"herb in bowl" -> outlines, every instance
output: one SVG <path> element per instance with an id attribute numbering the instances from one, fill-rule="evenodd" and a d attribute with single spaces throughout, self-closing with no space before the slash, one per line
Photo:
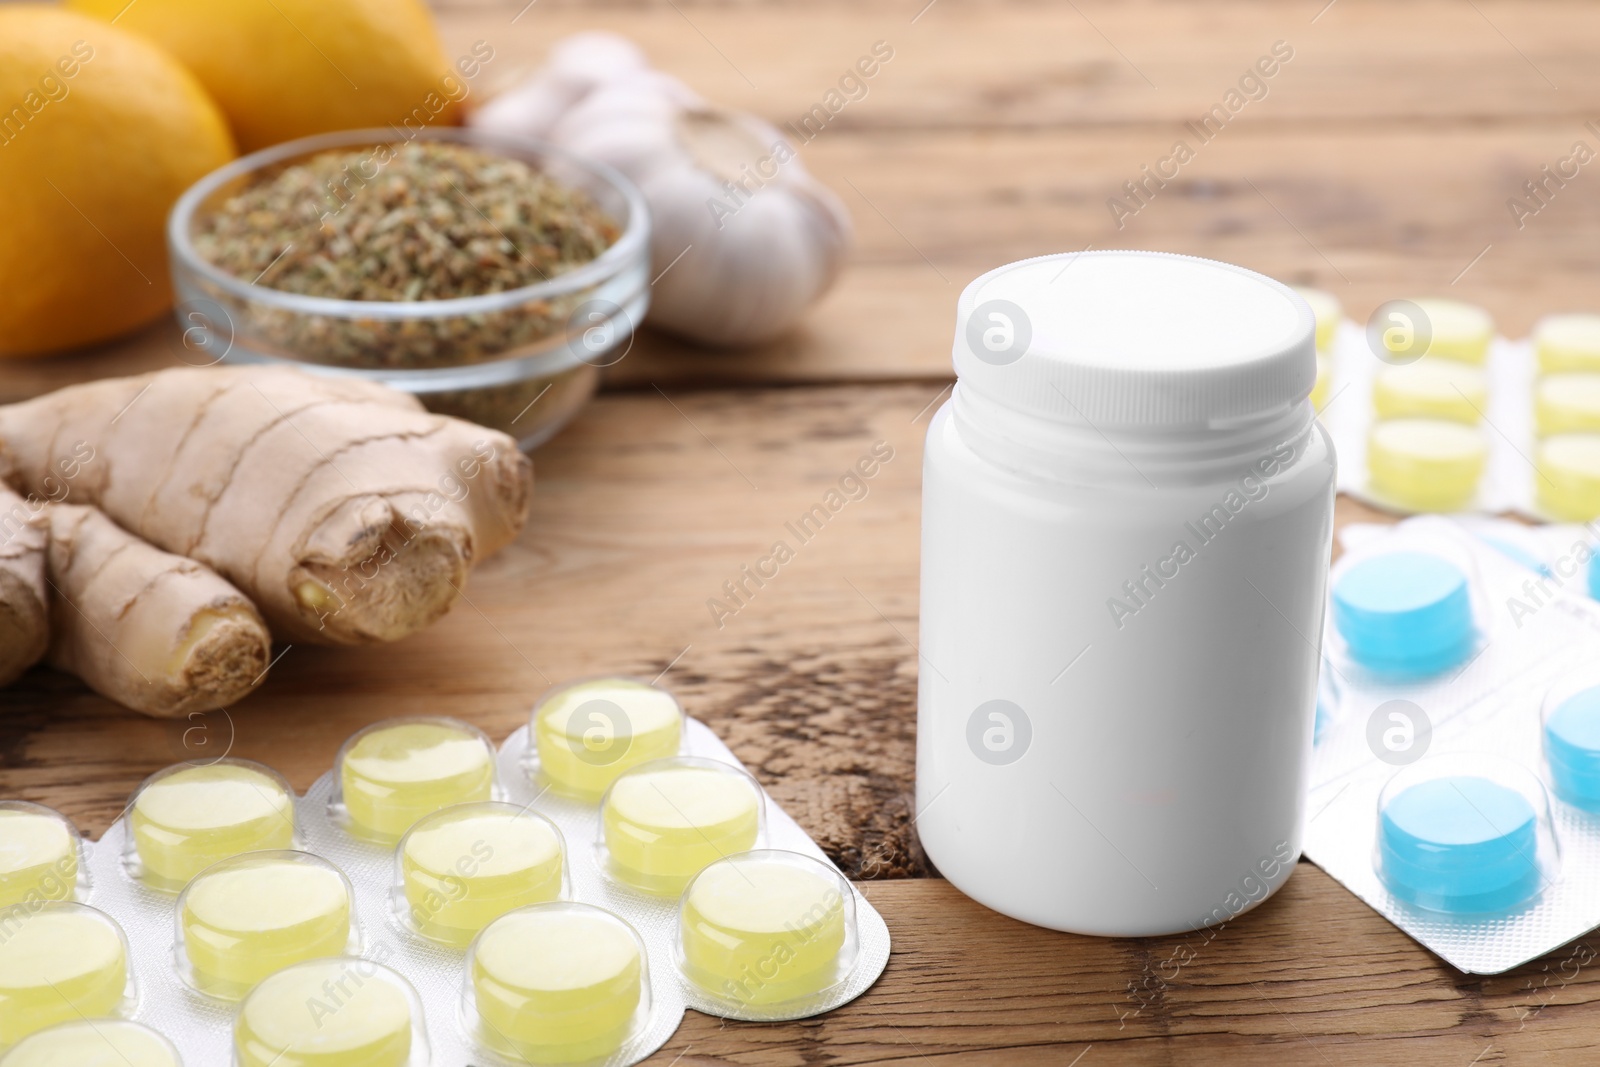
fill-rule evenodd
<path id="1" fill-rule="evenodd" d="M 522 161 L 442 140 L 322 152 L 262 176 L 197 217 L 192 239 L 197 254 L 228 273 L 261 286 L 307 296 L 359 301 L 425 302 L 506 292 L 547 281 L 599 257 L 618 237 L 618 227 L 586 193 L 564 185 Z M 263 307 L 260 325 L 285 348 L 314 361 L 360 367 L 438 367 L 492 359 L 526 341 L 560 329 L 570 309 L 551 299 L 468 318 L 354 321 L 327 317 L 274 314 Z"/>

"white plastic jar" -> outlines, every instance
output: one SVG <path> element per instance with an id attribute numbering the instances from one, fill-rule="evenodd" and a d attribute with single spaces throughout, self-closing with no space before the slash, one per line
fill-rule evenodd
<path id="1" fill-rule="evenodd" d="M 1012 264 L 979 277 L 960 296 L 954 354 L 958 385 L 930 424 L 924 464 L 917 796 L 918 826 L 926 851 L 943 875 L 980 903 L 1034 925 L 1117 937 L 1166 934 L 1226 921 L 1269 896 L 1289 877 L 1300 851 L 1332 530 L 1335 454 L 1307 399 L 1316 376 L 1313 312 L 1292 289 L 1241 267 L 1173 254 L 1105 251 L 1051 256 Z"/>

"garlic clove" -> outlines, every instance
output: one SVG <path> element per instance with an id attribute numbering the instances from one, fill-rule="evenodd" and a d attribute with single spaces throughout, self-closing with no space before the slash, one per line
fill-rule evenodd
<path id="1" fill-rule="evenodd" d="M 716 345 L 746 345 L 770 340 L 788 329 L 835 281 L 850 239 L 848 216 L 836 197 L 809 174 L 779 130 L 753 116 L 708 108 L 679 110 L 673 132 L 687 165 L 648 197 L 658 219 L 687 219 L 683 242 L 674 247 L 670 228 L 662 227 L 652 250 L 658 272 L 685 247 L 698 241 L 678 265 L 691 267 L 675 279 L 676 267 L 655 285 L 652 323 Z"/>
<path id="2" fill-rule="evenodd" d="M 700 102 L 685 86 L 668 76 L 653 72 L 631 77 L 597 90 L 563 117 L 550 132 L 550 139 L 565 148 L 610 164 L 637 182 L 639 176 L 657 167 L 658 161 L 679 155 L 673 139 L 672 120 L 684 106 L 695 106 Z"/>
<path id="3" fill-rule="evenodd" d="M 747 345 L 769 340 L 785 331 L 833 283 L 844 250 L 847 230 L 843 212 L 823 189 L 821 197 L 771 187 L 760 189 L 729 214 L 714 214 L 708 205 L 734 202 L 711 173 L 686 163 L 650 176 L 641 187 L 652 207 L 656 228 L 653 241 L 653 269 L 659 276 L 653 290 L 650 323 L 673 332 L 718 345 Z"/>
<path id="4" fill-rule="evenodd" d="M 650 71 L 644 53 L 632 42 L 616 34 L 594 31 L 575 34 L 563 39 L 552 48 L 545 64 L 534 76 L 485 104 L 472 116 L 472 124 L 494 132 L 546 138 L 560 119 L 597 88 L 631 75 Z"/>
<path id="5" fill-rule="evenodd" d="M 650 70 L 646 55 L 634 42 L 620 35 L 603 31 L 586 31 L 569 35 L 552 46 L 546 64 L 553 73 L 574 81 L 586 81 L 592 85 L 610 81 L 623 74 Z"/>

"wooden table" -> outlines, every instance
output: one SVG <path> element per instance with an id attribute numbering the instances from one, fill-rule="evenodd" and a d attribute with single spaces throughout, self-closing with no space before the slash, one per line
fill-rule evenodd
<path id="1" fill-rule="evenodd" d="M 1265 906 L 1219 931 L 1182 938 L 1099 940 L 1046 933 L 988 913 L 930 874 L 912 828 L 918 493 L 922 433 L 947 388 L 954 298 L 972 276 L 1010 259 L 1089 246 L 1159 248 L 1217 257 L 1334 291 L 1358 320 L 1390 296 L 1446 293 L 1485 303 L 1512 335 L 1545 311 L 1600 305 L 1600 175 L 1581 171 L 1518 226 L 1506 202 L 1582 142 L 1600 150 L 1600 66 L 1593 62 L 1600 8 L 1572 3 L 1471 0 L 1045 4 L 1029 0 L 671 0 L 667 3 L 453 0 L 438 15 L 451 54 L 482 38 L 496 47 L 490 78 L 505 80 L 534 63 L 554 37 L 587 26 L 624 31 L 709 97 L 786 122 L 807 111 L 876 40 L 890 42 L 895 58 L 801 154 L 846 200 L 859 228 L 852 266 L 801 331 L 758 352 L 708 353 L 646 335 L 578 422 L 537 454 L 538 494 L 528 534 L 478 572 L 461 607 L 397 651 L 289 648 L 261 692 L 228 713 L 163 724 L 115 710 L 68 679 L 39 670 L 0 698 L 0 793 L 57 805 L 98 835 L 142 776 L 175 759 L 228 750 L 279 767 L 301 789 L 325 769 L 345 734 L 383 716 L 432 711 L 462 716 L 504 737 L 550 681 L 613 669 L 665 677 L 853 877 L 890 922 L 896 952 L 882 981 L 860 1001 L 815 1021 L 767 1026 L 727 1024 L 694 1013 L 654 1062 L 780 1064 L 864 1062 L 1362 1064 L 1574 1063 L 1600 1056 L 1596 949 L 1580 944 L 1493 979 L 1461 975 L 1431 956 L 1308 863 Z M 895 449 L 865 498 L 852 504 L 720 628 L 705 604 L 877 440 Z M 1254 100 L 1119 230 L 1107 205 L 1280 40 L 1295 53 Z M 173 362 L 174 330 L 161 326 L 105 351 L 0 369 L 0 398 Z M 1340 521 L 1373 514 L 1341 500 Z"/>

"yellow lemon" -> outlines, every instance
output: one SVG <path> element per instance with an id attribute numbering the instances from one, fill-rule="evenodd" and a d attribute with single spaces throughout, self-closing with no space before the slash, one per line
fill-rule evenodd
<path id="1" fill-rule="evenodd" d="M 222 106 L 244 151 L 326 131 L 404 124 L 450 125 L 457 122 L 465 84 L 444 56 L 428 11 L 418 0 L 144 0 L 69 0 L 71 6 L 152 38 L 187 65 Z"/>
<path id="2" fill-rule="evenodd" d="M 163 229 L 169 207 L 190 184 L 233 157 L 233 145 L 223 116 L 192 75 L 155 45 L 115 27 L 50 6 L 0 4 L 0 205 L 5 205 L 4 239 L 0 241 L 0 354 L 29 355 L 107 340 L 158 317 L 172 302 Z"/>

